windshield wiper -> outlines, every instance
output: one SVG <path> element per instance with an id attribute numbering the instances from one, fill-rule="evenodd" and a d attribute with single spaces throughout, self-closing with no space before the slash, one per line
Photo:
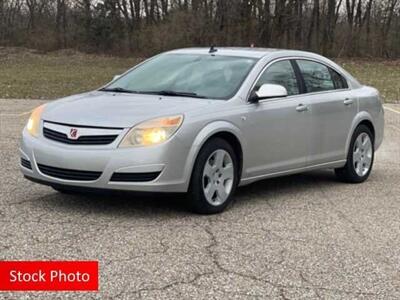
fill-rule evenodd
<path id="1" fill-rule="evenodd" d="M 167 96 L 176 96 L 198 98 L 206 98 L 205 96 L 199 95 L 195 93 L 189 92 L 181 92 L 169 90 L 160 90 L 162 91 L 157 91 L 141 92 L 139 93 L 151 94 Z"/>
<path id="2" fill-rule="evenodd" d="M 179 92 L 170 90 L 152 91 L 136 91 L 130 90 L 120 87 L 117 87 L 113 88 L 103 88 L 99 90 L 102 91 L 110 92 L 125 93 L 146 94 L 152 94 L 156 95 L 185 97 L 202 98 L 207 98 L 204 96 L 202 96 L 195 93 L 189 92 Z"/>
<path id="3" fill-rule="evenodd" d="M 126 93 L 138 93 L 135 91 L 129 90 L 124 88 L 118 87 L 114 87 L 116 88 L 103 88 L 99 90 L 102 91 L 109 92 Z"/>

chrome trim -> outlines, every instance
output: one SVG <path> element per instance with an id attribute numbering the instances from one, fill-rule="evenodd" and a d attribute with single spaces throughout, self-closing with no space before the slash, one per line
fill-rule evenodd
<path id="1" fill-rule="evenodd" d="M 63 125 L 52 123 L 51 123 L 44 121 L 43 126 L 45 128 L 47 128 L 55 131 L 61 133 L 66 134 L 69 138 L 71 128 L 78 128 L 79 130 L 79 137 L 86 136 L 91 136 L 112 135 L 118 135 L 124 130 L 120 129 L 106 129 L 102 128 L 80 127 L 75 127 L 72 125 Z"/>

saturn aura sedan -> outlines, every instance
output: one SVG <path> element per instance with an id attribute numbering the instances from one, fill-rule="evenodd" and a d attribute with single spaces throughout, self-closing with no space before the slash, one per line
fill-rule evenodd
<path id="1" fill-rule="evenodd" d="M 324 168 L 333 169 L 340 180 L 352 183 L 361 183 L 367 179 L 373 166 L 374 154 L 383 140 L 384 112 L 377 89 L 362 85 L 346 71 L 330 60 L 317 54 L 299 51 L 253 48 L 217 48 L 211 47 L 174 50 L 155 56 L 132 68 L 100 89 L 50 102 L 34 110 L 24 130 L 20 150 L 22 171 L 25 177 L 35 182 L 48 185 L 61 192 L 98 189 L 158 192 L 186 192 L 193 211 L 200 213 L 219 213 L 231 203 L 236 188 L 262 179 Z"/>

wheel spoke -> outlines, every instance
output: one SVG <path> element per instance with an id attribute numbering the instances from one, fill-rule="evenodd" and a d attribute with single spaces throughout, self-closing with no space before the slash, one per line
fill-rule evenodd
<path id="1" fill-rule="evenodd" d="M 369 152 L 372 148 L 372 144 L 370 139 L 368 138 L 366 138 L 363 145 L 363 148 L 365 152 Z"/>
<path id="2" fill-rule="evenodd" d="M 362 176 L 363 174 L 363 165 L 361 161 L 358 165 L 357 172 L 359 176 Z"/>
<path id="3" fill-rule="evenodd" d="M 361 154 L 359 148 L 357 151 L 353 153 L 353 161 L 356 162 L 360 162 L 361 158 Z"/>
<path id="4" fill-rule="evenodd" d="M 355 144 L 356 148 L 356 149 L 361 150 L 362 144 L 362 135 L 360 135 L 356 140 Z"/>
<path id="5" fill-rule="evenodd" d="M 225 152 L 221 150 L 219 150 L 216 152 L 215 159 L 215 165 L 217 168 L 221 168 L 223 167 L 223 163 L 225 154 Z"/>
<path id="6" fill-rule="evenodd" d="M 359 169 L 360 163 L 358 162 L 354 162 L 354 169 L 357 174 L 359 174 Z"/>
<path id="7" fill-rule="evenodd" d="M 213 197 L 216 191 L 216 186 L 212 183 L 211 182 L 205 190 L 204 190 L 206 198 L 208 199 L 206 200 L 212 201 L 213 199 Z"/>
<path id="8" fill-rule="evenodd" d="M 221 184 L 217 186 L 217 193 L 219 197 L 222 201 L 223 198 L 225 200 L 228 196 L 228 195 L 225 188 L 223 184 Z"/>
<path id="9" fill-rule="evenodd" d="M 206 175 L 211 179 L 215 168 L 216 167 L 211 165 L 209 160 L 207 160 L 207 161 L 204 168 L 203 175 L 203 176 Z"/>
<path id="10" fill-rule="evenodd" d="M 364 133 L 362 133 L 359 138 L 360 138 L 361 145 L 360 143 L 361 147 L 363 147 L 366 141 L 366 137 Z"/>
<path id="11" fill-rule="evenodd" d="M 368 168 L 369 170 L 372 161 L 372 157 L 370 155 L 366 155 L 364 158 L 364 162 L 366 166 L 366 168 Z"/>
<path id="12" fill-rule="evenodd" d="M 233 169 L 233 164 L 231 163 L 227 165 L 222 169 L 222 177 L 220 177 L 224 180 L 228 179 L 232 179 L 233 178 L 233 174 L 234 170 Z"/>

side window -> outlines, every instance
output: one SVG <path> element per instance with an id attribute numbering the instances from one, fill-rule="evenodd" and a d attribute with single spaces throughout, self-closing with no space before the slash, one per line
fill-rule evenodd
<path id="1" fill-rule="evenodd" d="M 306 93 L 325 91 L 334 90 L 335 86 L 332 78 L 331 73 L 328 67 L 322 64 L 316 62 L 305 60 L 297 60 L 297 63 L 303 76 L 306 88 Z"/>
<path id="2" fill-rule="evenodd" d="M 291 61 L 285 60 L 287 61 L 280 61 L 273 64 L 267 68 L 256 83 L 255 90 L 257 90 L 264 84 L 276 84 L 284 86 L 287 89 L 288 95 L 294 95 L 299 94 L 299 89 L 297 79 L 294 71 L 290 62 Z"/>
<path id="3" fill-rule="evenodd" d="M 347 89 L 348 87 L 348 85 L 344 77 L 334 70 L 332 69 L 330 69 L 331 76 L 334 83 L 335 89 Z"/>

